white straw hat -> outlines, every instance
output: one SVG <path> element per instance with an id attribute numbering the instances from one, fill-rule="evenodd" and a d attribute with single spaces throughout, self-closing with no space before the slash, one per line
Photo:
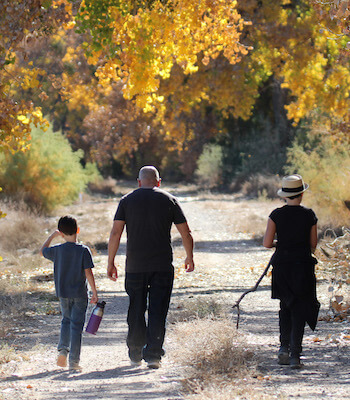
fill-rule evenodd
<path id="1" fill-rule="evenodd" d="M 308 189 L 309 185 L 303 182 L 303 180 L 301 176 L 297 174 L 293 174 L 295 175 L 285 176 L 282 180 L 282 188 L 277 191 L 278 196 L 283 197 L 291 197 L 302 193 L 306 190 Z"/>

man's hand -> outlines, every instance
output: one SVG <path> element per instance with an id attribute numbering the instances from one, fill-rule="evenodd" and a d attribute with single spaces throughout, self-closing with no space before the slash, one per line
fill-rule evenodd
<path id="1" fill-rule="evenodd" d="M 194 263 L 193 258 L 190 258 L 186 257 L 185 262 L 185 268 L 186 272 L 192 272 L 194 269 Z"/>
<path id="2" fill-rule="evenodd" d="M 116 281 L 118 277 L 117 269 L 113 263 L 112 265 L 108 265 L 107 270 L 107 275 L 112 281 Z"/>
<path id="3" fill-rule="evenodd" d="M 187 222 L 185 222 L 180 224 L 176 224 L 176 228 L 177 228 L 182 238 L 182 241 L 186 252 L 185 267 L 186 272 L 191 272 L 194 270 L 193 251 L 193 239 L 188 225 Z"/>
<path id="4" fill-rule="evenodd" d="M 115 220 L 111 231 L 109 240 L 108 245 L 108 260 L 107 275 L 111 280 L 116 281 L 118 277 L 117 269 L 115 266 L 115 262 L 114 260 L 117 253 L 119 247 L 120 241 L 125 225 L 125 221 Z"/>

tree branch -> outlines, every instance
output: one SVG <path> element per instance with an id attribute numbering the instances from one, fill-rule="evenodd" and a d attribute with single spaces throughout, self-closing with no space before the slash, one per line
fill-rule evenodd
<path id="1" fill-rule="evenodd" d="M 237 308 L 237 321 L 236 326 L 237 330 L 239 328 L 240 310 L 240 303 L 247 294 L 252 292 L 256 291 L 260 283 L 264 277 L 267 273 L 271 265 L 271 264 L 272 256 L 264 271 L 256 283 L 253 287 L 245 291 L 240 297 L 237 301 L 232 307 L 233 309 L 236 308 Z"/>

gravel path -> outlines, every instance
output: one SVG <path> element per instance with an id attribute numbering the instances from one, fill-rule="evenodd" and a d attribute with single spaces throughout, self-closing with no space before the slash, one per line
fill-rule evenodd
<path id="1" fill-rule="evenodd" d="M 120 279 L 115 283 L 105 278 L 106 260 L 106 250 L 101 250 L 94 256 L 95 266 L 95 275 L 101 299 L 107 301 L 106 312 L 97 335 L 84 334 L 81 361 L 83 372 L 79 374 L 69 374 L 67 370 L 58 369 L 55 364 L 60 316 L 43 314 L 32 317 L 22 331 L 17 333 L 15 342 L 18 348 L 18 357 L 0 370 L 0 400 L 46 400 L 67 399 L 72 400 L 95 399 L 142 399 L 173 400 L 182 398 L 177 380 L 176 367 L 170 357 L 166 357 L 160 370 L 149 370 L 144 366 L 137 368 L 130 367 L 125 342 L 127 328 L 126 321 L 127 299 L 123 286 L 123 273 L 120 267 Z M 271 255 L 271 251 L 263 249 L 259 242 L 253 239 L 254 229 L 258 235 L 270 211 L 280 203 L 273 202 L 241 201 L 228 196 L 201 195 L 199 198 L 179 195 L 196 242 L 195 261 L 197 270 L 190 275 L 180 271 L 184 254 L 180 244 L 179 235 L 174 230 L 174 262 L 177 272 L 170 312 L 188 298 L 216 298 L 228 307 L 235 302 L 243 291 L 253 285 L 265 267 Z M 304 357 L 305 367 L 300 371 L 292 371 L 287 367 L 278 366 L 276 362 L 276 351 L 278 347 L 278 302 L 270 298 L 270 279 L 265 277 L 258 291 L 245 297 L 241 305 L 240 329 L 249 343 L 253 343 L 259 359 L 259 370 L 264 379 L 255 382 L 257 390 L 265 393 L 266 398 L 337 399 L 350 399 L 350 360 L 349 343 L 350 323 L 328 323 L 320 321 L 316 332 L 306 329 L 304 341 Z M 105 227 L 105 234 L 96 235 L 95 243 L 107 241 L 117 201 L 96 202 L 90 200 L 88 204 L 71 206 L 69 212 L 78 216 L 82 232 L 89 226 L 92 237 L 91 215 L 102 220 Z M 319 282 L 318 289 L 322 308 L 321 313 L 325 313 L 329 302 L 326 282 Z M 117 258 L 120 265 L 124 264 L 124 254 Z M 120 250 L 125 250 L 125 237 Z M 81 240 L 86 241 L 81 233 Z"/>

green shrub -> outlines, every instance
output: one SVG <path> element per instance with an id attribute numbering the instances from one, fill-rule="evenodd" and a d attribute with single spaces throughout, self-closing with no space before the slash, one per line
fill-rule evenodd
<path id="1" fill-rule="evenodd" d="M 18 152 L 14 154 L 0 154 L 0 184 L 3 188 L 6 196 L 21 198 L 32 208 L 42 211 L 49 211 L 61 204 L 68 204 L 77 198 L 78 194 L 84 190 L 88 182 L 96 178 L 96 170 L 90 165 L 86 170 L 81 166 L 82 151 L 73 151 L 67 139 L 59 132 L 54 132 L 50 128 L 46 133 L 38 128 L 33 128 L 30 148 L 25 152 Z"/>
<path id="2" fill-rule="evenodd" d="M 293 144 L 287 151 L 288 165 L 286 168 L 286 174 L 299 173 L 310 186 L 306 199 L 309 204 L 314 207 L 323 225 L 328 225 L 334 227 L 345 225 L 350 222 L 349 210 L 345 207 L 345 201 L 350 200 L 350 164 L 349 141 L 339 133 L 337 134 L 331 134 L 324 130 L 313 128 L 308 132 L 299 133 L 295 138 Z"/>
<path id="3" fill-rule="evenodd" d="M 222 150 L 220 146 L 215 144 L 209 144 L 205 145 L 202 153 L 197 162 L 197 169 L 195 174 L 199 183 L 204 186 L 208 188 L 212 188 L 219 185 L 221 183 L 222 171 L 222 156 L 223 158 Z"/>

